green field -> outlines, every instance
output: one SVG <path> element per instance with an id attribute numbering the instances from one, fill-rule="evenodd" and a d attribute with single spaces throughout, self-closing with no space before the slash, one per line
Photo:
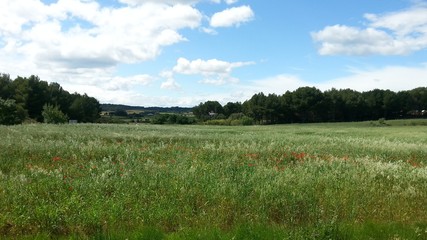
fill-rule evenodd
<path id="1" fill-rule="evenodd" d="M 222 127 L 212 126 L 104 125 L 100 124 L 0 126 L 0 235 L 4 238 L 31 239 L 59 238 L 86 239 L 328 239 L 427 239 L 427 133 L 426 120 L 388 121 L 384 124 L 368 122 L 360 123 L 283 125 L 273 126 Z"/>

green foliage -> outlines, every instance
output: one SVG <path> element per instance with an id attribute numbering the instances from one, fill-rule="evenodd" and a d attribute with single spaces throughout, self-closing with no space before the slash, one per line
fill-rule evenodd
<path id="1" fill-rule="evenodd" d="M 69 108 L 69 115 L 70 119 L 78 120 L 80 122 L 86 123 L 91 122 L 95 122 L 99 119 L 101 110 L 99 102 L 94 98 L 90 97 L 86 94 L 82 95 L 76 95 L 74 99 L 74 100 Z"/>
<path id="2" fill-rule="evenodd" d="M 113 114 L 116 116 L 121 116 L 125 117 L 129 115 L 128 114 L 126 110 L 122 109 L 119 109 L 115 110 Z"/>
<path id="3" fill-rule="evenodd" d="M 230 115 L 237 113 L 241 113 L 242 111 L 242 104 L 239 102 L 234 103 L 232 102 L 228 102 L 224 107 L 224 113 L 227 118 L 231 116 Z"/>
<path id="4" fill-rule="evenodd" d="M 15 101 L 19 121 L 15 122 L 16 123 L 22 122 L 27 116 L 32 121 L 42 122 L 44 118 L 42 114 L 44 105 L 48 104 L 59 107 L 63 113 L 80 122 L 94 122 L 98 119 L 100 111 L 100 105 L 97 100 L 86 95 L 81 95 L 76 93 L 72 94 L 62 89 L 62 87 L 57 83 L 48 83 L 39 79 L 38 77 L 33 75 L 27 78 L 19 77 L 12 81 L 9 75 L 5 74 L 0 74 L 0 98 L 7 99 L 11 99 Z"/>
<path id="5" fill-rule="evenodd" d="M 217 102 L 209 101 L 200 104 L 193 109 L 195 115 L 200 121 L 224 125 L 229 121 L 211 121 L 219 119 L 217 116 L 223 113 L 227 119 L 234 114 L 241 113 L 253 119 L 255 123 L 260 124 L 297 123 L 361 121 L 374 120 L 382 118 L 386 119 L 419 118 L 427 118 L 427 87 L 422 87 L 407 91 L 403 91 L 395 93 L 389 90 L 381 90 L 377 89 L 366 92 L 359 92 L 348 89 L 333 89 L 323 92 L 313 87 L 301 87 L 292 92 L 288 91 L 282 95 L 258 93 L 253 96 L 242 104 L 238 102 L 234 103 L 230 102 L 223 107 Z"/>
<path id="6" fill-rule="evenodd" d="M 42 115 L 44 119 L 44 122 L 50 124 L 58 124 L 65 123 L 68 121 L 68 117 L 60 110 L 58 106 L 53 106 L 49 104 L 45 104 L 43 107 Z"/>
<path id="7" fill-rule="evenodd" d="M 246 126 L 252 125 L 254 124 L 254 120 L 251 118 L 246 116 L 242 113 L 233 113 L 227 118 L 229 119 L 225 119 L 222 117 L 216 117 L 215 119 L 209 120 L 206 121 L 205 124 L 210 125 L 214 125 L 233 126 L 237 126 L 241 125 Z"/>
<path id="8" fill-rule="evenodd" d="M 0 124 L 3 125 L 11 125 L 18 124 L 22 123 L 25 117 L 25 113 L 21 107 L 16 104 L 15 100 L 11 99 L 3 100 L 5 99 L 0 98 Z"/>
<path id="9" fill-rule="evenodd" d="M 249 117 L 245 116 L 241 118 L 240 121 L 242 125 L 246 126 L 253 125 L 254 123 L 253 119 Z"/>
<path id="10" fill-rule="evenodd" d="M 184 115 L 170 114 L 157 114 L 151 119 L 151 123 L 154 124 L 179 124 L 183 125 L 190 124 L 194 123 L 194 120 Z"/>
<path id="11" fill-rule="evenodd" d="M 165 239 L 165 234 L 160 230 L 156 228 L 149 227 L 145 227 L 147 228 L 144 228 L 140 235 L 139 237 L 138 235 L 138 239 L 143 240 L 160 240 Z"/>
<path id="12" fill-rule="evenodd" d="M 216 116 L 220 114 L 224 114 L 224 109 L 221 104 L 217 101 L 208 101 L 204 103 L 201 103 L 197 106 L 193 108 L 193 114 L 199 119 L 204 121 L 207 120 L 215 119 Z"/>

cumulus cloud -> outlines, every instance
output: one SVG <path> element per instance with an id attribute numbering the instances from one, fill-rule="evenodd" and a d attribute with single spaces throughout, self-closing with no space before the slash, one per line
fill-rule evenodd
<path id="1" fill-rule="evenodd" d="M 243 23 L 251 21 L 254 17 L 254 13 L 251 8 L 251 7 L 246 5 L 244 6 L 236 7 L 225 9 L 224 11 L 218 12 L 213 15 L 210 20 L 210 23 L 211 27 L 227 27 L 238 26 Z"/>
<path id="2" fill-rule="evenodd" d="M 365 14 L 364 17 L 368 22 L 367 27 L 363 28 L 341 25 L 328 26 L 317 32 L 311 34 L 314 41 L 319 42 L 319 54 L 324 55 L 336 55 L 340 54 L 351 55 L 368 55 L 372 54 L 389 55 L 403 55 L 422 50 L 427 48 L 427 6 L 423 5 L 415 5 L 417 6 L 397 12 L 382 14 Z"/>
<path id="3" fill-rule="evenodd" d="M 161 85 L 161 89 L 177 90 L 181 89 L 181 87 L 176 81 L 174 78 L 174 75 L 172 71 L 164 71 L 159 74 L 162 78 L 166 79 Z"/>
<path id="4" fill-rule="evenodd" d="M 142 74 L 125 77 L 116 76 L 116 69 L 119 64 L 138 63 L 156 58 L 161 52 L 163 48 L 187 40 L 179 31 L 186 29 L 198 29 L 202 23 L 203 16 L 198 9 L 189 4 L 193 1 L 179 1 L 183 4 L 161 4 L 148 1 L 128 1 L 129 5 L 117 7 L 104 7 L 92 0 L 62 0 L 49 4 L 44 3 L 39 0 L 0 0 L 0 72 L 5 72 L 11 74 L 11 76 L 37 74 L 44 80 L 58 82 L 70 91 L 78 90 L 89 93 L 100 99 L 105 99 L 106 93 L 110 94 L 114 91 L 120 92 L 130 90 L 136 86 L 146 86 L 154 82 L 156 78 Z M 169 81 L 163 88 L 179 87 L 176 83 Z"/>
<path id="5" fill-rule="evenodd" d="M 183 74 L 200 74 L 206 76 L 213 75 L 230 74 L 233 68 L 235 68 L 253 64 L 253 62 L 228 62 L 215 59 L 205 60 L 199 59 L 191 61 L 184 58 L 179 58 L 177 61 L 177 64 L 173 69 L 175 72 Z"/>
<path id="6" fill-rule="evenodd" d="M 181 32 L 185 29 L 194 29 L 211 34 L 217 34 L 211 26 L 202 26 L 206 19 L 196 6 L 201 0 L 118 0 L 122 5 L 104 7 L 98 0 L 64 0 L 52 1 L 30 0 L 0 0 L 0 72 L 9 73 L 12 77 L 38 74 L 42 80 L 58 82 L 70 92 L 87 93 L 103 102 L 131 104 L 168 106 L 175 105 L 190 106 L 201 99 L 207 99 L 200 96 L 188 97 L 156 97 L 136 92 L 144 89 L 157 90 L 155 89 L 182 90 L 181 86 L 174 78 L 174 74 L 187 74 L 204 76 L 200 83 L 213 84 L 237 83 L 238 79 L 231 76 L 232 70 L 249 63 L 232 63 L 215 60 L 188 61 L 190 69 L 186 69 L 182 60 L 176 67 L 176 71 L 163 72 L 158 77 L 140 73 L 132 76 L 118 76 L 118 66 L 152 60 L 159 56 L 165 47 L 188 40 Z M 238 0 L 206 0 L 213 3 L 235 4 Z M 246 20 L 244 16 L 239 19 L 231 19 L 232 25 L 237 25 Z M 163 80 L 155 86 L 155 82 L 159 81 L 159 77 Z M 172 94 L 181 94 L 181 90 Z"/>
<path id="7" fill-rule="evenodd" d="M 199 59 L 191 61 L 184 58 L 178 58 L 176 66 L 173 67 L 173 71 L 176 73 L 190 75 L 202 75 L 205 79 L 202 80 L 201 83 L 217 85 L 222 85 L 228 83 L 236 83 L 240 80 L 231 76 L 232 70 L 236 68 L 254 64 L 254 62 L 228 62 L 215 59 L 205 60 Z"/>
<path id="8" fill-rule="evenodd" d="M 177 83 L 175 79 L 171 78 L 168 79 L 161 84 L 161 88 L 164 89 L 175 90 L 179 90 L 181 88 L 179 84 Z"/>
<path id="9" fill-rule="evenodd" d="M 152 59 L 159 55 L 163 47 L 187 40 L 178 31 L 185 28 L 196 28 L 200 26 L 203 15 L 196 9 L 190 6 L 182 5 L 169 6 L 156 4 L 148 4 L 136 7 L 102 8 L 94 1 L 70 0 L 60 0 L 55 4 L 45 5 L 36 0 L 3 0 L 0 7 L 0 36 L 9 53 L 19 53 L 23 56 L 29 58 L 38 63 L 62 64 L 71 67 L 82 67 L 90 62 L 91 67 L 103 67 L 120 63 L 133 63 Z M 32 11 L 37 14 L 25 14 Z"/>

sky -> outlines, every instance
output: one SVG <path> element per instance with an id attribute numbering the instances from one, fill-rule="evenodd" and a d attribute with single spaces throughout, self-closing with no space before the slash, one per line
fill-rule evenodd
<path id="1" fill-rule="evenodd" d="M 222 103 L 244 101 L 259 92 L 280 94 L 306 86 L 315 87 L 323 91 L 333 88 L 366 91 L 378 88 L 398 91 L 427 86 L 427 0 L 360 0 L 354 1 L 332 0 L 271 0 L 267 1 L 253 0 L 0 0 L 0 73 L 8 73 L 11 77 L 36 75 L 45 81 L 58 83 L 69 92 L 85 93 L 96 98 L 102 103 L 124 104 L 138 106 L 174 106 L 191 107 L 210 100 Z"/>

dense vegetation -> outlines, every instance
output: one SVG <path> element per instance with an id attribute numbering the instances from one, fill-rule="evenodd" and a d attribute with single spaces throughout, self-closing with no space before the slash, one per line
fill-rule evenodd
<path id="1" fill-rule="evenodd" d="M 100 108 L 100 104 L 95 98 L 75 93 L 71 94 L 65 90 L 57 83 L 48 83 L 39 79 L 37 76 L 30 76 L 29 78 L 19 77 L 13 80 L 6 74 L 0 74 L 0 124 L 10 125 L 20 123 L 28 119 L 34 120 L 40 122 L 46 121 L 46 117 L 54 123 L 58 121 L 63 122 L 67 118 L 84 122 L 94 122 L 99 118 Z"/>
<path id="2" fill-rule="evenodd" d="M 426 119 L 403 121 L 386 121 L 387 127 L 377 127 L 369 122 L 347 123 L 234 127 L 180 126 L 79 124 L 75 125 L 50 125 L 30 124 L 5 127 L 0 125 L 0 212 L 0 236 L 13 239 L 52 239 L 63 238 L 88 239 L 427 239 L 427 132 Z"/>
<path id="3" fill-rule="evenodd" d="M 427 87 L 422 87 L 407 91 L 394 92 L 389 90 L 381 90 L 377 89 L 365 92 L 360 92 L 348 89 L 343 89 L 339 90 L 333 89 L 323 92 L 313 87 L 302 87 L 292 92 L 288 91 L 282 95 L 271 94 L 267 95 L 260 93 L 256 94 L 250 99 L 242 103 L 238 102 L 230 102 L 223 106 L 216 101 L 208 101 L 200 104 L 193 109 L 194 114 L 198 119 L 212 123 L 229 125 L 231 119 L 239 119 L 245 116 L 253 119 L 256 123 L 265 124 L 290 123 L 331 122 L 363 121 L 370 120 L 378 120 L 379 118 L 392 119 L 423 117 L 427 117 Z"/>

